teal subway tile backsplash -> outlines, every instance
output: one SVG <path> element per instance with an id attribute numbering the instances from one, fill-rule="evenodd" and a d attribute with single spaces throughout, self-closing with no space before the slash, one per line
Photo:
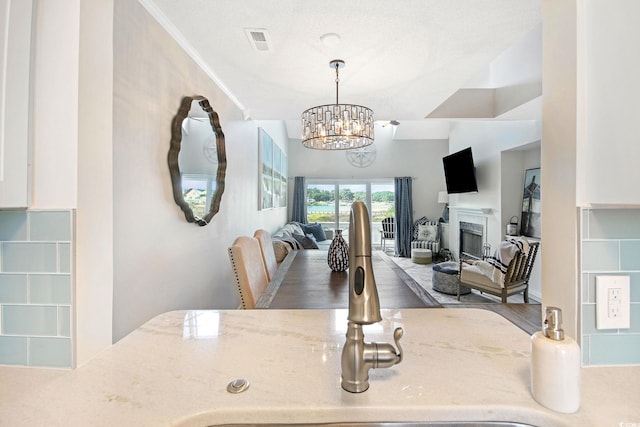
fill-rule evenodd
<path id="1" fill-rule="evenodd" d="M 58 243 L 58 271 L 61 273 L 71 273 L 71 245 L 68 243 Z"/>
<path id="2" fill-rule="evenodd" d="M 584 304 L 582 307 L 582 334 L 592 334 L 597 333 L 596 324 L 596 304 Z"/>
<path id="3" fill-rule="evenodd" d="M 581 335 L 582 359 L 584 365 L 640 365 L 640 209 L 583 209 L 581 217 L 582 222 L 581 251 Z M 596 307 L 595 286 L 596 276 L 601 275 L 624 275 L 630 277 L 630 328 L 600 330 L 596 328 Z"/>
<path id="4" fill-rule="evenodd" d="M 640 340 L 637 334 L 603 334 L 599 335 L 590 335 L 590 347 L 589 364 L 597 366 L 602 365 L 626 365 L 637 364 L 640 359 Z"/>
<path id="5" fill-rule="evenodd" d="M 30 302 L 36 304 L 71 304 L 71 280 L 70 275 L 57 275 L 43 274 L 41 275 L 31 275 L 29 280 Z"/>
<path id="6" fill-rule="evenodd" d="M 71 340 L 67 338 L 30 338 L 29 347 L 29 366 L 56 367 L 66 367 L 71 366 Z"/>
<path id="7" fill-rule="evenodd" d="M 640 272 L 629 273 L 630 279 L 630 297 L 632 302 L 640 303 Z"/>
<path id="8" fill-rule="evenodd" d="M 28 344 L 28 338 L 24 337 L 0 336 L 0 364 L 11 365 L 28 365 L 28 356 L 27 352 Z"/>
<path id="9" fill-rule="evenodd" d="M 590 361 L 589 359 L 590 349 L 590 343 L 587 335 L 582 341 L 580 347 L 581 347 L 582 355 L 582 363 L 584 366 L 588 366 Z"/>
<path id="10" fill-rule="evenodd" d="M 625 331 L 629 333 L 634 333 L 638 334 L 637 339 L 640 340 L 640 303 L 631 303 L 630 312 L 630 328 Z"/>
<path id="11" fill-rule="evenodd" d="M 2 333 L 8 335 L 26 335 L 53 336 L 57 336 L 57 306 L 25 305 L 4 305 L 2 311 Z"/>
<path id="12" fill-rule="evenodd" d="M 27 275 L 25 274 L 4 274 L 0 273 L 0 304 L 5 303 L 26 303 L 28 298 Z"/>
<path id="13" fill-rule="evenodd" d="M 58 335 L 62 337 L 71 337 L 71 312 L 69 306 L 58 306 Z"/>
<path id="14" fill-rule="evenodd" d="M 74 219 L 73 210 L 0 211 L 0 364 L 46 367 L 72 367 L 73 354 L 72 325 L 73 301 L 73 286 L 72 265 Z"/>
<path id="15" fill-rule="evenodd" d="M 621 270 L 633 271 L 634 270 L 640 271 L 640 239 L 636 240 L 622 240 L 620 243 L 620 266 Z"/>
<path id="16" fill-rule="evenodd" d="M 52 212 L 46 211 L 32 211 L 29 216 L 29 229 L 30 233 L 29 238 L 30 241 L 71 241 L 71 213 L 68 211 L 56 211 Z"/>
<path id="17" fill-rule="evenodd" d="M 27 215 L 26 211 L 0 211 L 0 241 L 21 241 L 27 239 Z"/>
<path id="18" fill-rule="evenodd" d="M 636 209 L 594 209 L 587 210 L 588 222 L 588 235 L 584 236 L 590 239 L 640 239 L 640 210 Z"/>
<path id="19" fill-rule="evenodd" d="M 614 271 L 618 269 L 619 255 L 619 243 L 616 241 L 587 241 L 582 243 L 582 259 L 583 269 L 590 271 Z"/>
<path id="20" fill-rule="evenodd" d="M 582 278 L 582 284 L 581 288 L 582 298 L 582 303 L 595 303 L 596 299 L 595 286 L 595 274 L 583 273 Z"/>
<path id="21" fill-rule="evenodd" d="M 57 272 L 57 243 L 9 242 L 4 242 L 2 245 L 2 272 Z"/>

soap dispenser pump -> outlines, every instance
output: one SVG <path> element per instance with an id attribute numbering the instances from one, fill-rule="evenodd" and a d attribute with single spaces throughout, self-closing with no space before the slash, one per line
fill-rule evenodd
<path id="1" fill-rule="evenodd" d="M 535 400 L 542 405 L 552 410 L 563 413 L 572 413 L 578 411 L 580 404 L 580 349 L 575 340 L 565 335 L 562 326 L 562 312 L 560 308 L 554 307 L 546 307 L 545 318 L 543 326 L 543 331 L 535 333 L 531 338 L 531 391 Z"/>

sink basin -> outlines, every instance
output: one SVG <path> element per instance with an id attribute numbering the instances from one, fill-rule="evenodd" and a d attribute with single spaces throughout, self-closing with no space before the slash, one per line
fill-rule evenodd
<path id="1" fill-rule="evenodd" d="M 208 427 L 273 427 L 277 426 L 286 427 L 536 427 L 528 424 L 513 422 L 501 422 L 482 421 L 478 422 L 341 422 L 319 423 L 295 423 L 279 424 L 266 423 L 244 424 L 216 424 Z"/>

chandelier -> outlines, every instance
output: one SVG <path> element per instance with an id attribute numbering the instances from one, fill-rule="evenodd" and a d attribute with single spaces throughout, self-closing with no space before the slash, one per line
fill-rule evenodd
<path id="1" fill-rule="evenodd" d="M 373 110 L 363 106 L 350 104 L 338 104 L 339 69 L 345 67 L 345 62 L 341 60 L 334 60 L 330 62 L 330 68 L 335 68 L 336 76 L 336 103 L 309 108 L 303 112 L 301 117 L 302 125 L 302 144 L 308 148 L 323 150 L 351 150 L 371 145 L 374 141 L 374 125 Z"/>

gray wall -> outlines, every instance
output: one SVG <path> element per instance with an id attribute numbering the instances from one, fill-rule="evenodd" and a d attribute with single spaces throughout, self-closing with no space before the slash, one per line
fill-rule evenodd
<path id="1" fill-rule="evenodd" d="M 413 196 L 414 218 L 424 216 L 436 220 L 441 216 L 444 206 L 437 203 L 438 192 L 446 190 L 442 162 L 442 157 L 448 154 L 448 143 L 447 139 L 429 140 L 392 140 L 393 126 L 376 126 L 375 146 L 376 150 L 376 160 L 370 167 L 361 168 L 351 165 L 348 161 L 344 151 L 329 152 L 304 148 L 299 140 L 293 139 L 289 140 L 289 177 L 304 176 L 309 178 L 366 179 L 413 176 Z M 290 185 L 289 192 L 291 201 L 293 185 Z"/>
<path id="2" fill-rule="evenodd" d="M 233 308 L 239 303 L 226 249 L 239 234 L 252 234 L 257 227 L 273 230 L 286 221 L 286 208 L 257 211 L 258 126 L 264 127 L 286 153 L 286 133 L 282 123 L 243 121 L 241 112 L 201 69 L 137 1 L 120 0 L 115 2 L 114 33 L 114 116 L 113 120 L 114 246 L 113 335 L 114 342 L 157 314 L 174 309 Z M 167 161 L 171 122 L 184 95 L 205 95 L 218 115 L 226 138 L 228 165 L 226 187 L 219 212 L 208 226 L 201 227 L 188 223 L 173 199 Z"/>

